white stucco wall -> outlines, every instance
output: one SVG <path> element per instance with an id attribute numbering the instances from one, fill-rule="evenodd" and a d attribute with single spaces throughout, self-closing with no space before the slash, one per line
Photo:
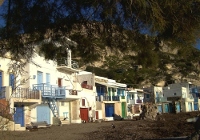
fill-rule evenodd
<path id="1" fill-rule="evenodd" d="M 96 103 L 96 101 L 95 92 L 93 90 L 83 89 L 80 93 L 80 97 L 79 102 L 80 108 L 87 108 L 91 107 L 91 110 L 89 112 L 89 117 L 91 117 L 95 118 Z M 85 106 L 82 106 L 82 99 L 85 99 Z"/>
<path id="2" fill-rule="evenodd" d="M 14 72 L 11 71 L 8 71 L 9 67 L 9 63 L 11 63 L 11 60 L 9 59 L 0 57 L 0 70 L 2 73 L 2 86 L 9 86 L 9 74 Z M 19 80 L 21 76 L 18 76 L 16 80 L 16 81 L 20 81 Z M 19 83 L 20 82 L 16 83 L 18 86 Z"/>
<path id="3" fill-rule="evenodd" d="M 98 117 L 99 119 L 103 119 L 103 115 L 102 110 L 95 110 L 98 111 Z M 95 117 L 96 117 L 96 116 L 95 115 Z"/>
<path id="4" fill-rule="evenodd" d="M 58 104 L 59 112 L 59 116 L 61 117 L 65 117 L 63 118 L 67 117 L 68 120 L 69 118 L 69 112 L 70 114 L 69 106 L 69 102 L 59 102 Z"/>
<path id="5" fill-rule="evenodd" d="M 46 61 L 44 58 L 39 56 L 40 55 L 35 55 L 35 57 L 31 60 L 35 63 L 30 63 L 26 65 L 24 69 L 25 71 L 25 73 L 23 75 L 17 76 L 17 80 L 15 81 L 21 81 L 24 79 L 28 79 L 25 84 L 21 85 L 21 87 L 26 88 L 32 88 L 33 83 L 34 84 L 37 84 L 37 72 L 39 71 L 43 73 L 43 83 L 46 83 L 46 75 L 47 73 L 50 74 L 50 84 L 53 85 L 58 85 L 58 78 L 62 78 L 62 86 L 66 86 L 67 89 L 73 89 L 74 85 L 75 86 L 73 82 L 75 78 L 74 79 L 74 75 L 65 74 L 60 72 L 56 69 L 56 63 L 50 60 Z M 9 59 L 0 57 L 0 70 L 3 74 L 2 75 L 2 86 L 8 86 L 9 84 L 9 79 L 8 64 L 9 64 L 11 60 Z M 16 85 L 19 85 L 21 83 L 16 83 Z M 35 79 L 32 78 L 35 76 Z"/>
<path id="6" fill-rule="evenodd" d="M 167 97 L 179 97 L 186 98 L 187 96 L 187 89 L 184 87 L 171 87 L 169 88 L 163 89 L 164 96 Z"/>

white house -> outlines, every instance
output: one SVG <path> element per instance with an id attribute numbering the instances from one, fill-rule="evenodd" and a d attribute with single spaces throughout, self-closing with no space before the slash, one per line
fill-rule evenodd
<path id="1" fill-rule="evenodd" d="M 95 121 L 93 120 L 98 119 L 98 111 L 96 109 L 96 89 L 94 85 L 94 74 L 90 72 L 84 71 L 80 71 L 77 76 L 78 83 L 80 83 L 81 87 L 81 89 L 79 93 L 80 95 L 79 104 L 80 116 L 80 120 L 83 121 L 87 121 L 85 122 L 91 121 Z"/>
<path id="2" fill-rule="evenodd" d="M 144 94 L 143 89 L 137 89 L 129 88 L 127 92 L 127 115 L 130 116 L 139 116 L 141 108 L 142 103 L 143 105 Z"/>
<path id="3" fill-rule="evenodd" d="M 105 77 L 95 76 L 96 97 L 96 107 L 99 114 L 99 119 L 111 120 L 115 119 L 114 116 L 123 117 L 127 116 L 126 115 L 126 101 L 125 94 L 126 84 L 118 83 L 115 80 L 106 78 Z"/>
<path id="4" fill-rule="evenodd" d="M 9 67 L 8 63 L 13 63 L 16 61 L 12 61 L 8 58 L 0 58 L 0 99 L 9 102 L 11 108 L 9 112 L 14 114 L 14 121 L 18 125 L 15 130 L 20 129 L 25 129 L 26 124 L 37 121 L 45 121 L 50 124 L 59 124 L 60 120 L 64 123 L 81 123 L 80 112 L 80 108 L 81 98 L 85 98 L 81 85 L 77 80 L 79 71 L 71 59 L 71 52 L 72 51 L 68 50 L 66 59 L 60 63 L 50 60 L 45 60 L 43 56 L 36 54 L 34 56 L 28 64 L 24 67 L 23 74 L 16 75 L 13 71 L 8 71 Z M 93 91 L 92 94 L 92 104 L 88 104 L 87 106 L 94 106 L 95 98 Z M 90 102 L 91 98 L 88 99 Z"/>
<path id="5" fill-rule="evenodd" d="M 165 97 L 166 97 L 168 101 L 174 102 L 175 106 L 175 108 L 176 112 L 184 111 L 182 112 L 194 111 L 194 98 L 190 89 L 194 86 L 189 83 L 173 83 L 175 84 L 171 84 L 166 87 L 163 88 L 163 92 Z"/>

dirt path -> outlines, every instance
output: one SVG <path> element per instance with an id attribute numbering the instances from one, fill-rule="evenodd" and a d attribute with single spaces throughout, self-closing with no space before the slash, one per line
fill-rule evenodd
<path id="1" fill-rule="evenodd" d="M 48 129 L 39 129 L 38 131 L 28 132 L 30 131 L 20 132 L 0 132 L 0 140 L 130 140 L 135 139 L 133 140 L 150 139 L 157 139 L 167 137 L 181 137 L 188 136 L 195 131 L 194 128 L 194 123 L 186 123 L 186 119 L 189 118 L 194 117 L 198 114 L 200 114 L 200 112 L 193 112 L 189 113 L 167 114 L 160 115 L 158 120 L 154 121 L 150 120 L 126 121 L 119 121 L 109 122 L 95 123 L 73 124 L 66 125 L 60 126 L 52 126 Z M 113 129 L 111 125 L 114 122 L 115 128 Z"/>

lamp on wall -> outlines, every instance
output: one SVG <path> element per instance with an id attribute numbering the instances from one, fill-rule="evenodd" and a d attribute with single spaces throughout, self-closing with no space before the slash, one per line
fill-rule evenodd
<path id="1" fill-rule="evenodd" d="M 36 79 L 36 75 L 33 75 L 32 79 Z"/>

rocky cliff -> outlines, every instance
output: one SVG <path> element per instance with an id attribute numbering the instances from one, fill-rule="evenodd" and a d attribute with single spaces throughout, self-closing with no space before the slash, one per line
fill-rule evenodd
<path id="1" fill-rule="evenodd" d="M 93 72 L 99 76 L 103 76 L 114 79 L 119 82 L 126 83 L 133 86 L 137 86 L 154 85 L 163 86 L 167 84 L 178 82 L 189 81 L 195 84 L 199 84 L 199 72 L 200 68 L 199 64 L 200 56 L 200 51 L 192 46 L 186 45 L 181 43 L 173 42 L 169 40 L 161 40 L 156 37 L 145 34 L 138 33 L 120 29 L 119 27 L 113 26 L 108 29 L 103 26 L 98 24 L 93 23 L 86 26 L 80 25 L 74 26 L 74 31 L 67 35 L 78 44 L 76 48 L 71 48 L 73 53 L 72 58 L 78 62 L 81 69 Z"/>

